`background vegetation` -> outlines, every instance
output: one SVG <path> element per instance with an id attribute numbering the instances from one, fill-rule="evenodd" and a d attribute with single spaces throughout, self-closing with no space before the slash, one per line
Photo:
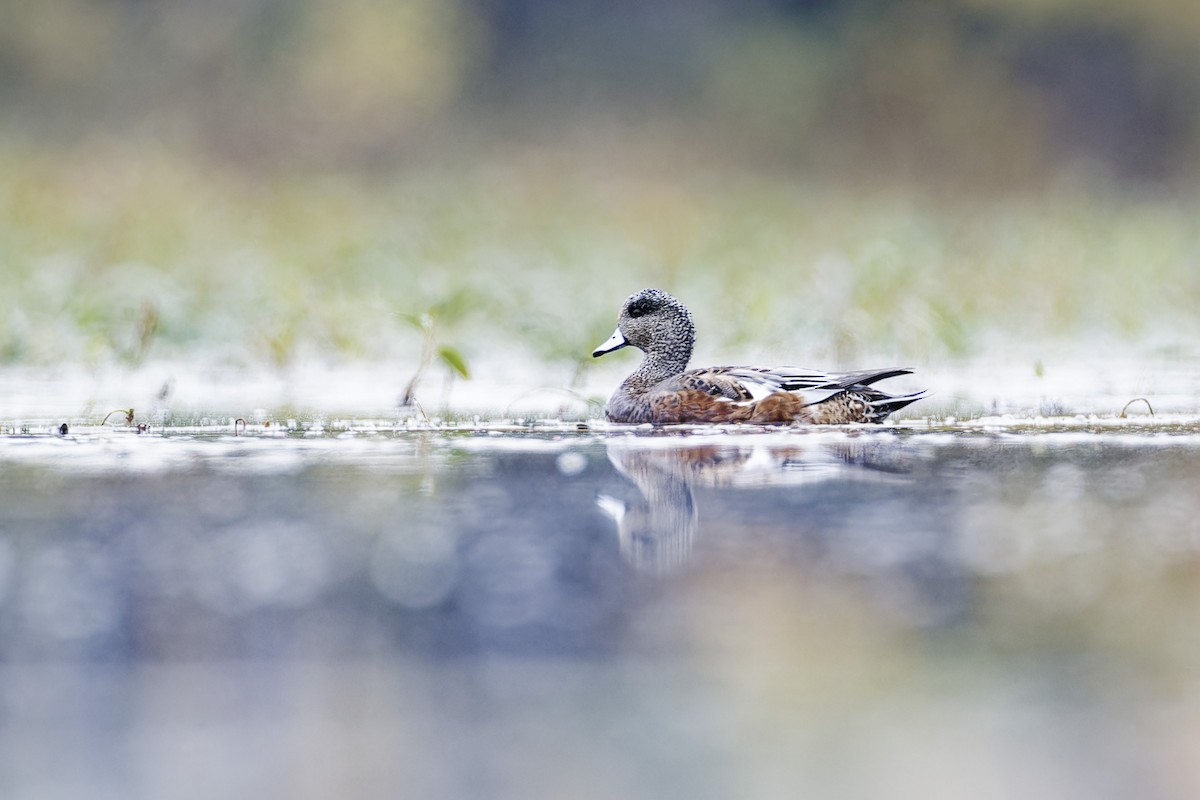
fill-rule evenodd
<path id="1" fill-rule="evenodd" d="M 649 284 L 675 290 L 704 318 L 702 349 L 768 354 L 831 367 L 874 355 L 912 362 L 986 358 L 1011 341 L 1065 342 L 1084 350 L 1106 340 L 1195 353 L 1200 301 L 1200 7 L 1188 2 L 1092 0 L 863 0 L 537 3 L 530 0 L 63 0 L 53 3 L 0 1 L 0 363 L 125 363 L 193 356 L 253 367 L 315 359 L 398 362 L 413 370 L 429 347 L 418 319 L 430 319 L 438 341 L 472 365 L 533 365 L 564 386 L 578 377 L 626 294 Z"/>

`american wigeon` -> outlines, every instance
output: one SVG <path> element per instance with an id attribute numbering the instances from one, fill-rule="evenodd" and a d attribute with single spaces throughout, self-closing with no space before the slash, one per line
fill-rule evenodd
<path id="1" fill-rule="evenodd" d="M 683 423 L 828 424 L 882 421 L 891 413 L 925 396 L 923 391 L 892 396 L 871 386 L 880 380 L 912 372 L 907 369 L 890 369 L 830 374 L 792 367 L 723 366 L 686 370 L 695 343 L 694 327 L 689 309 L 671 295 L 658 289 L 645 289 L 629 297 L 621 310 L 618 326 L 611 338 L 593 352 L 594 358 L 632 344 L 646 354 L 638 368 L 617 388 L 606 406 L 606 415 L 611 422 L 669 424 Z"/>

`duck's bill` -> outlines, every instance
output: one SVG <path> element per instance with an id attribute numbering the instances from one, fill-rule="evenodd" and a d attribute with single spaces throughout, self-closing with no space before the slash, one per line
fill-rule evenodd
<path id="1" fill-rule="evenodd" d="M 606 342 L 597 348 L 592 353 L 593 357 L 598 357 L 602 355 L 625 347 L 628 343 L 619 328 L 618 328 Z"/>

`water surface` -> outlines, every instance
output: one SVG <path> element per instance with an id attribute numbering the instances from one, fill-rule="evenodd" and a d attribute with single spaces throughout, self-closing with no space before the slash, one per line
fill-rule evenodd
<path id="1" fill-rule="evenodd" d="M 1200 634 L 1193 611 L 1200 599 L 1200 430 L 1192 419 L 1133 421 L 1108 418 L 761 432 L 617 430 L 595 425 L 496 426 L 450 430 L 406 430 L 374 425 L 288 431 L 170 428 L 146 435 L 96 428 L 0 437 L 0 792 L 6 797 L 880 797 L 1192 797 L 1200 788 L 1190 746 L 1200 732 Z"/>

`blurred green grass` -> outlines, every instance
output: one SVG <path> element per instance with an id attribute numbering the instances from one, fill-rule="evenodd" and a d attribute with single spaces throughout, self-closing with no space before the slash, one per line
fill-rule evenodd
<path id="1" fill-rule="evenodd" d="M 285 365 L 301 358 L 344 360 L 412 359 L 422 344 L 403 315 L 434 314 L 442 342 L 472 358 L 531 358 L 570 370 L 588 363 L 591 348 L 610 332 L 621 300 L 642 286 L 663 286 L 682 297 L 699 317 L 702 351 L 748 350 L 842 364 L 867 355 L 914 361 L 980 357 L 997 342 L 1122 340 L 1187 341 L 1196 336 L 1200 286 L 1200 196 L 1119 192 L 1095 183 L 1060 182 L 1041 192 L 982 197 L 806 180 L 794 175 L 738 170 L 634 167 L 621 171 L 573 152 L 499 153 L 466 164 L 446 162 L 365 177 L 336 173 L 245 174 L 195 156 L 112 146 L 62 153 L 10 146 L 0 152 L 0 360 L 7 364 L 104 363 L 214 356 L 232 366 Z"/>
<path id="2" fill-rule="evenodd" d="M 459 354 L 463 373 L 484 362 L 538 368 L 554 386 L 582 386 L 593 346 L 609 334 L 622 298 L 647 285 L 670 289 L 693 308 L 700 327 L 699 358 L 759 358 L 835 367 L 879 359 L 915 364 L 1010 358 L 1013 343 L 1087 351 L 1113 345 L 1194 353 L 1198 330 L 1200 110 L 1200 16 L 1173 0 L 1131 6 L 1110 0 L 1012 4 L 989 0 L 767 4 L 645 2 L 626 9 L 454 0 L 255 1 L 239 5 L 67 0 L 56 4 L 9 3 L 0 43 L 0 365 L 121 364 L 203 359 L 235 367 L 345 361 L 395 363 L 411 372 L 421 362 L 427 336 L 405 320 L 430 318 L 439 351 Z"/>

